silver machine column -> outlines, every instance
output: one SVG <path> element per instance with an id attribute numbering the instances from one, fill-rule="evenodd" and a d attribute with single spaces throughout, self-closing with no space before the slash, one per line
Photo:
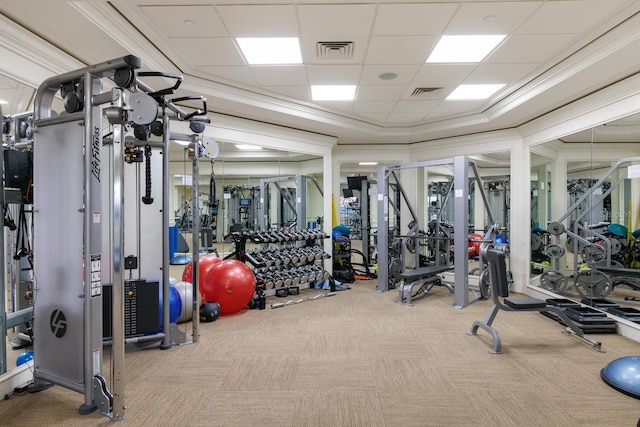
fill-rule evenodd
<path id="1" fill-rule="evenodd" d="M 114 281 L 114 295 L 123 294 L 121 267 L 121 250 L 118 242 L 113 248 L 113 266 L 103 266 L 102 243 L 103 215 L 102 196 L 103 186 L 101 169 L 108 163 L 102 157 L 104 105 L 121 106 L 122 88 L 130 86 L 135 80 L 135 69 L 142 67 L 142 60 L 133 56 L 126 56 L 48 79 L 37 90 L 35 100 L 34 123 L 36 130 L 34 141 L 34 193 L 34 266 L 35 273 L 34 340 L 34 391 L 52 382 L 83 394 L 85 402 L 78 408 L 81 415 L 97 410 L 114 420 L 125 419 L 122 374 L 124 360 L 120 350 L 114 349 L 112 379 L 113 391 L 109 391 L 102 373 L 103 348 L 102 311 L 102 284 L 105 273 L 110 272 Z M 59 93 L 64 98 L 66 114 L 55 115 L 52 109 L 53 98 Z M 123 335 L 116 337 L 115 330 L 123 330 L 121 316 L 113 316 L 114 342 L 124 342 Z M 119 232 L 118 223 L 122 206 L 118 206 L 119 194 L 114 199 L 113 216 L 116 223 L 114 232 Z M 104 78 L 112 78 L 118 87 L 102 94 Z M 117 136 L 121 137 L 122 128 L 115 125 Z"/>
<path id="2" fill-rule="evenodd" d="M 454 307 L 459 308 L 463 308 L 469 304 L 468 279 L 468 267 L 469 257 L 467 247 L 467 239 L 469 224 L 469 212 L 468 208 L 469 202 L 468 194 L 469 182 L 468 161 L 466 157 L 459 156 L 454 158 L 453 162 L 454 170 L 454 228 L 456 236 L 464 235 L 464 241 L 458 237 L 454 251 L 454 271 L 455 277 L 454 298 Z M 464 278 L 464 285 L 461 279 Z M 457 250 L 461 248 L 465 250 Z"/>

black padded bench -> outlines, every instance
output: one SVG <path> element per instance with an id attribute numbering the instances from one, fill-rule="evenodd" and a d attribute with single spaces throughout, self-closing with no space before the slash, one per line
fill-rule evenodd
<path id="1" fill-rule="evenodd" d="M 559 307 L 540 299 L 528 297 L 509 297 L 509 287 L 504 252 L 493 249 L 488 249 L 487 254 L 488 268 L 490 276 L 493 303 L 486 321 L 475 321 L 467 335 L 476 335 L 479 327 L 488 332 L 493 337 L 493 349 L 488 353 L 497 354 L 501 353 L 501 339 L 497 330 L 493 328 L 492 324 L 500 310 L 508 311 L 549 313 L 561 319 L 567 327 L 565 333 L 578 336 L 592 344 L 594 349 L 602 351 L 600 342 L 584 334 L 583 330 Z M 502 296 L 503 302 L 499 301 Z"/>
<path id="2" fill-rule="evenodd" d="M 430 289 L 434 286 L 443 286 L 447 287 L 453 296 L 454 291 L 452 286 L 442 282 L 441 274 L 452 269 L 452 266 L 435 266 L 422 267 L 412 270 L 407 270 L 399 274 L 399 276 L 402 282 L 399 287 L 399 298 L 397 303 L 409 306 L 413 305 L 412 301 L 426 296 Z M 413 289 L 419 286 L 418 290 L 414 294 Z"/>
<path id="3" fill-rule="evenodd" d="M 608 293 L 613 289 L 616 283 L 623 283 L 629 286 L 635 290 L 640 290 L 640 270 L 638 269 L 598 266 L 594 266 L 595 269 L 611 277 L 611 286 Z"/>

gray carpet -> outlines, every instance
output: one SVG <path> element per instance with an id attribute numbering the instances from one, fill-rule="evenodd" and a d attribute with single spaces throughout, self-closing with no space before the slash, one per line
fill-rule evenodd
<path id="1" fill-rule="evenodd" d="M 117 425 L 136 426 L 368 426 L 635 426 L 640 416 L 640 401 L 613 390 L 600 380 L 600 370 L 610 361 L 623 356 L 640 354 L 640 344 L 617 335 L 598 335 L 608 353 L 598 353 L 583 341 L 562 334 L 562 326 L 538 313 L 500 313 L 494 324 L 503 338 L 503 355 L 490 355 L 491 339 L 481 329 L 475 337 L 464 334 L 474 320 L 485 319 L 491 303 L 485 300 L 461 310 L 452 308 L 453 300 L 446 289 L 437 287 L 411 308 L 394 303 L 398 292 L 376 293 L 374 281 L 361 281 L 335 296 L 277 309 L 250 310 L 201 325 L 200 343 L 166 349 L 127 349 L 125 399 L 128 417 Z M 58 386 L 37 394 L 25 394 L 0 403 L 0 426 L 107 426 L 113 422 L 99 414 L 76 415 L 83 396 Z M 280 301 L 272 296 L 267 304 Z M 307 296 L 320 291 L 306 291 Z"/>

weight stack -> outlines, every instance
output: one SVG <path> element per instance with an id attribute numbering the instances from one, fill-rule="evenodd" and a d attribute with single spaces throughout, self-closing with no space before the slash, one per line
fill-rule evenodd
<path id="1" fill-rule="evenodd" d="M 140 336 L 160 331 L 160 289 L 159 282 L 148 282 L 143 279 L 138 280 L 127 280 L 124 284 L 124 294 L 123 298 L 124 308 L 124 318 L 125 338 Z M 103 285 L 103 338 L 112 338 L 112 285 Z"/>

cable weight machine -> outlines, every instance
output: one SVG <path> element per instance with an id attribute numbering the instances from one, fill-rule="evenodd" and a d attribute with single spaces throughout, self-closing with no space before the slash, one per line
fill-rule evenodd
<path id="1" fill-rule="evenodd" d="M 126 287 L 136 269 L 136 278 L 155 275 L 162 288 L 163 304 L 163 330 L 152 338 L 162 340 L 161 348 L 170 348 L 169 323 L 168 219 L 169 133 L 169 118 L 192 122 L 205 120 L 206 103 L 201 96 L 205 109 L 186 114 L 174 104 L 195 97 L 167 99 L 179 86 L 183 76 L 157 72 L 135 72 L 143 66 L 140 59 L 130 55 L 47 79 L 36 91 L 34 117 L 34 184 L 37 189 L 34 199 L 34 382 L 30 388 L 33 393 L 56 383 L 84 395 L 84 403 L 78 408 L 81 415 L 97 410 L 114 420 L 125 419 L 123 370 L 125 343 L 139 338 L 126 336 L 126 298 L 131 296 Z M 111 285 L 111 314 L 112 330 L 110 387 L 102 371 L 104 290 Z M 138 77 L 176 79 L 173 87 L 155 91 Z M 140 240 L 153 233 L 163 241 L 152 244 L 154 250 L 141 250 Z M 57 93 L 64 99 L 65 113 L 56 116 L 51 109 Z M 152 187 L 153 172 L 162 169 L 162 187 Z M 105 79 L 112 79 L 115 87 L 104 92 Z M 162 142 L 149 140 L 151 134 L 163 136 Z M 133 204 L 137 208 L 125 211 L 125 204 Z M 134 138 L 125 135 L 129 129 L 134 129 Z M 146 218 L 150 211 L 155 211 L 154 219 Z M 131 223 L 141 226 L 131 232 Z M 144 179 L 139 177 L 144 162 Z M 106 123 L 111 131 L 104 135 Z M 157 149 L 161 157 L 151 154 Z M 151 227 L 153 231 L 143 229 L 144 225 Z M 158 310 L 152 315 L 158 321 Z M 129 279 L 125 278 L 125 270 L 129 271 Z"/>

